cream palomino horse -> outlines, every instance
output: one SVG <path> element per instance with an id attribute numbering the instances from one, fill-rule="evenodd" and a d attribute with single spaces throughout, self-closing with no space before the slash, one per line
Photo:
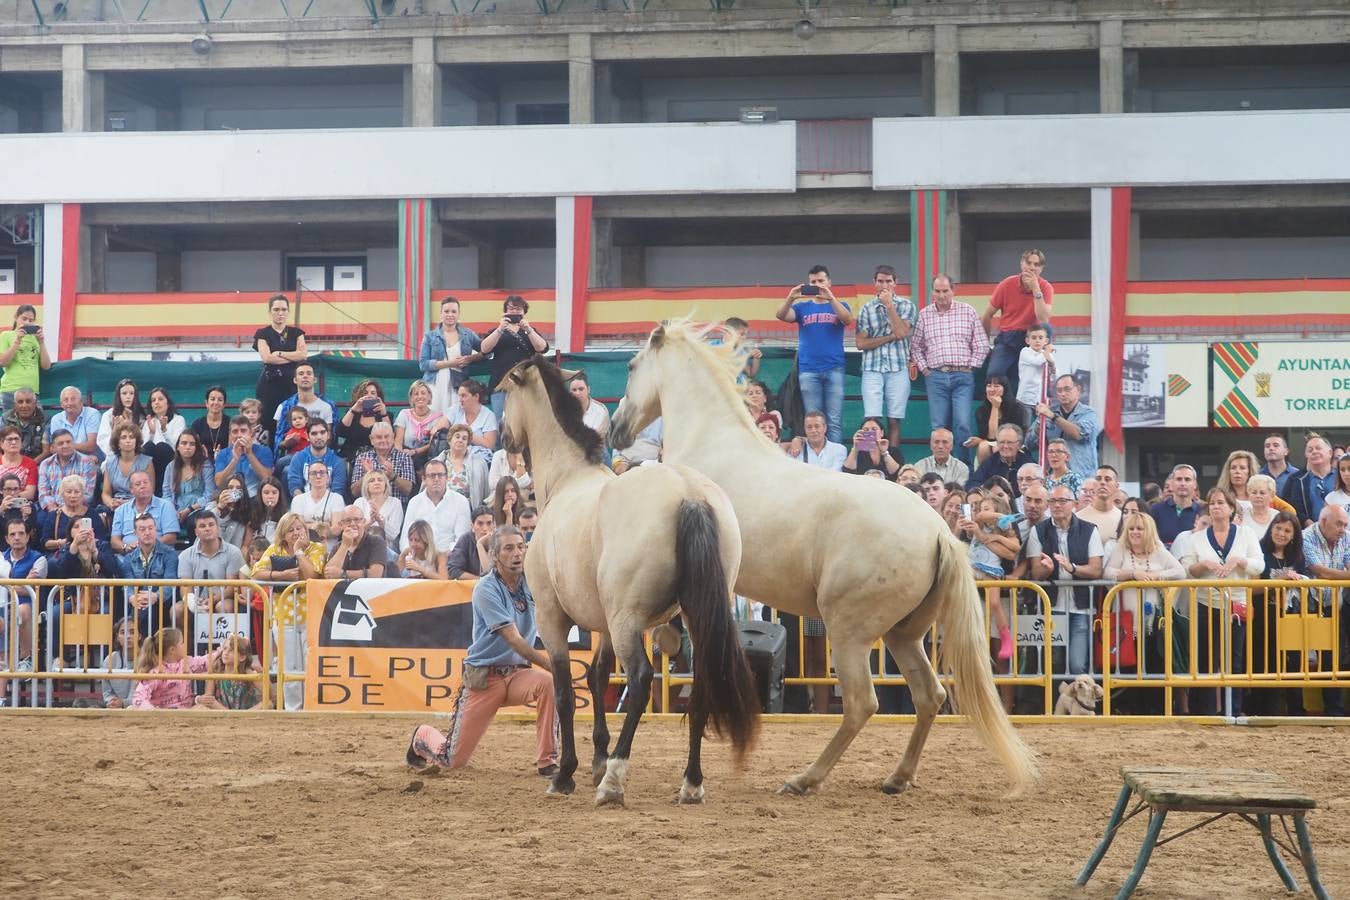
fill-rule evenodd
<path id="1" fill-rule="evenodd" d="M 843 721 L 824 751 L 806 770 L 787 779 L 782 791 L 801 795 L 817 789 L 878 706 L 869 671 L 869 651 L 880 637 L 902 670 L 913 695 L 917 716 L 904 756 L 881 789 L 896 794 L 913 784 L 922 748 L 945 695 L 921 643 L 935 621 L 941 622 L 941 660 L 953 671 L 959 710 L 968 716 L 981 739 L 1007 769 L 1016 792 L 1037 779 L 1034 754 L 1019 738 L 1002 708 L 992 678 L 986 630 L 966 551 L 931 508 L 913 493 L 894 484 L 822 470 L 788 458 L 753 426 L 734 380 L 744 361 L 733 346 L 712 347 L 703 339 L 708 332 L 677 321 L 657 327 L 630 364 L 626 396 L 611 424 L 610 443 L 621 448 L 657 416 L 663 417 L 663 460 L 690 466 L 711 478 L 729 494 L 741 529 L 744 554 L 736 587 L 739 593 L 796 615 L 821 617 L 825 621 L 844 701 Z"/>
<path id="2" fill-rule="evenodd" d="M 528 451 L 540 516 L 526 556 L 525 574 L 535 600 L 538 631 L 550 658 L 562 736 L 560 763 L 548 792 L 570 795 L 577 763 L 573 731 L 575 704 L 567 639 L 572 624 L 601 634 L 588 679 L 595 709 L 593 774 L 597 805 L 623 805 L 628 762 L 635 730 L 648 701 L 653 671 L 641 639 L 644 629 L 682 612 L 693 642 L 695 680 L 689 706 L 690 750 L 679 802 L 702 803 L 701 741 L 707 725 L 731 740 L 736 758 L 742 760 L 758 726 L 759 698 L 731 611 L 732 589 L 742 549 L 735 516 L 726 494 L 706 477 L 680 465 L 645 466 L 618 477 L 602 463 L 603 439 L 583 423 L 583 411 L 564 385 L 565 373 L 537 356 L 514 367 L 501 382 L 506 395 L 503 435 L 507 449 Z M 612 757 L 603 700 L 616 653 L 629 679 L 627 713 Z"/>

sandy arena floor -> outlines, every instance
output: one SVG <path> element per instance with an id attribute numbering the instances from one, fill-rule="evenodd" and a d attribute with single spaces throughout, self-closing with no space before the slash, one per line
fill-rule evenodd
<path id="1" fill-rule="evenodd" d="M 864 731 L 819 795 L 801 800 L 775 794 L 782 777 L 804 766 L 829 733 L 825 724 L 766 725 L 747 773 L 733 775 L 724 746 L 713 743 L 705 754 L 709 794 L 705 807 L 672 806 L 684 760 L 685 733 L 676 722 L 647 722 L 639 732 L 626 809 L 594 810 L 589 788 L 568 799 L 546 798 L 529 761 L 532 725 L 496 722 L 470 768 L 459 775 L 417 779 L 401 763 L 413 720 L 397 717 L 222 716 L 210 714 L 69 715 L 0 717 L 8 826 L 0 863 L 0 897 L 580 897 L 1083 897 L 1113 897 L 1134 858 L 1143 818 L 1130 822 L 1085 892 L 1073 888 L 1074 877 L 1099 837 L 1119 784 L 1117 767 L 1145 762 L 1260 768 L 1280 773 L 1324 803 L 1309 819 L 1325 885 L 1334 897 L 1350 891 L 1350 731 L 1325 728 L 1114 727 L 1030 726 L 1021 730 L 1041 754 L 1045 778 L 1039 795 L 1007 803 L 1000 773 L 963 724 L 938 724 L 929 743 L 916 791 L 890 798 L 876 789 L 898 758 L 908 727 L 874 723 Z M 1255 831 L 1230 819 L 1158 851 L 1136 895 L 1141 898 L 1266 898 L 1284 895 Z"/>

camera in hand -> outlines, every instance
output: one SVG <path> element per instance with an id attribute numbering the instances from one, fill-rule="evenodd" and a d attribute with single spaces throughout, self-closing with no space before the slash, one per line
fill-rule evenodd
<path id="1" fill-rule="evenodd" d="M 820 290 L 818 286 L 812 285 L 804 285 L 800 291 L 800 296 L 820 296 Z"/>
<path id="2" fill-rule="evenodd" d="M 519 324 L 524 318 L 523 314 L 517 313 L 506 314 L 506 319 L 513 324 Z"/>
<path id="3" fill-rule="evenodd" d="M 878 439 L 874 431 L 866 431 L 859 434 L 854 445 L 858 451 L 870 451 L 878 449 Z"/>
<path id="4" fill-rule="evenodd" d="M 363 413 L 370 414 L 374 412 L 379 404 L 378 398 L 368 397 L 363 399 L 362 406 Z"/>
<path id="5" fill-rule="evenodd" d="M 40 326 L 33 324 L 27 324 L 23 326 L 23 331 L 27 334 L 35 336 L 40 329 Z"/>

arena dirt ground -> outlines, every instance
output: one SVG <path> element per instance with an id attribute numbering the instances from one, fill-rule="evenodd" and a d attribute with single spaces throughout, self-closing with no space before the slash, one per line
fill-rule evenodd
<path id="1" fill-rule="evenodd" d="M 495 723 L 469 769 L 457 775 L 418 779 L 401 762 L 413 720 L 400 717 L 127 713 L 0 717 L 7 815 L 0 865 L 0 896 L 11 897 L 631 897 L 1111 897 L 1119 887 L 1138 847 L 1143 818 L 1130 822 L 1086 891 L 1072 882 L 1100 834 L 1119 784 L 1118 766 L 1145 762 L 1259 768 L 1280 773 L 1324 804 L 1309 817 L 1325 885 L 1334 897 L 1350 893 L 1350 730 L 1323 728 L 1127 727 L 1024 726 L 1022 732 L 1041 754 L 1045 778 L 1038 794 L 1005 802 L 1001 775 L 965 725 L 939 723 L 930 740 L 916 789 L 898 798 L 876 789 L 895 762 L 909 727 L 875 722 L 865 730 L 819 795 L 803 799 L 776 795 L 782 777 L 804 765 L 829 733 L 823 723 L 767 724 L 746 773 L 733 773 L 725 747 L 714 743 L 705 755 L 709 793 L 704 807 L 672 806 L 684 760 L 685 732 L 677 721 L 647 722 L 639 734 L 626 809 L 593 809 L 590 789 L 566 799 L 547 798 L 530 762 L 533 726 L 507 720 Z M 1254 830 L 1228 819 L 1157 851 L 1137 895 L 1141 898 L 1270 898 L 1284 895 Z"/>

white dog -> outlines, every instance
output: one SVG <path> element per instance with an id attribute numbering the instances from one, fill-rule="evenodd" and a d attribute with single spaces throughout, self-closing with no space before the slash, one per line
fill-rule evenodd
<path id="1" fill-rule="evenodd" d="M 1096 716 L 1096 705 L 1103 697 L 1103 689 L 1090 675 L 1079 675 L 1073 682 L 1061 682 L 1058 697 L 1054 711 L 1054 715 L 1089 716 Z"/>

